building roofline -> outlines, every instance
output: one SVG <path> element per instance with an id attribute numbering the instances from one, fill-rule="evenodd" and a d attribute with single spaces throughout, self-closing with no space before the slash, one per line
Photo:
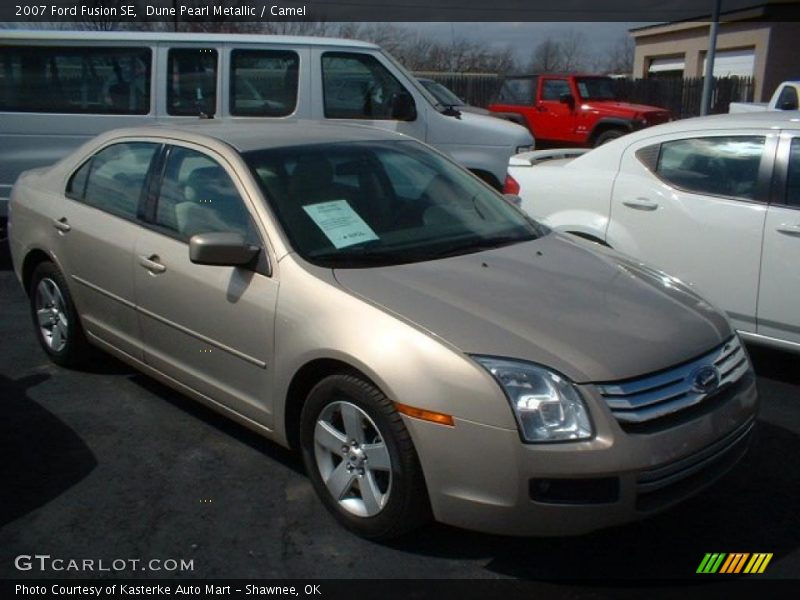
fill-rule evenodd
<path id="1" fill-rule="evenodd" d="M 768 0 L 764 2 L 730 10 L 720 13 L 720 22 L 724 23 L 756 20 L 754 21 L 785 20 L 790 16 L 800 16 L 800 11 L 796 0 Z M 671 32 L 677 30 L 694 28 L 710 24 L 712 16 L 709 12 L 684 19 L 668 22 L 655 23 L 628 29 L 629 33 L 634 37 L 650 33 L 654 34 Z M 665 31 L 656 31 L 661 29 Z"/>

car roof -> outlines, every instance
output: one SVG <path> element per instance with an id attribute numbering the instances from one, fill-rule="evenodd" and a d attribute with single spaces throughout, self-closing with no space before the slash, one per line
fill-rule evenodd
<path id="1" fill-rule="evenodd" d="M 788 128 L 800 128 L 800 111 L 757 111 L 759 112 L 730 113 L 691 118 L 675 121 L 659 126 L 660 130 L 666 133 L 670 130 L 676 130 L 701 129 L 721 127 L 726 128 L 747 127 Z"/>
<path id="2" fill-rule="evenodd" d="M 50 41 L 84 42 L 89 41 L 131 42 L 192 42 L 210 44 L 219 43 L 296 45 L 327 46 L 331 45 L 344 47 L 378 49 L 376 44 L 356 40 L 335 38 L 254 34 L 189 33 L 177 32 L 125 32 L 115 31 L 107 32 L 27 30 L 5 30 L 2 36 L 4 40 L 45 42 Z"/>
<path id="3" fill-rule="evenodd" d="M 162 124 L 113 130 L 103 135 L 109 139 L 128 137 L 139 137 L 174 138 L 197 142 L 210 139 L 218 141 L 233 147 L 240 152 L 274 148 L 343 142 L 406 140 L 412 139 L 402 134 L 366 125 L 332 123 L 299 119 L 295 120 L 277 122 L 266 119 L 249 119 L 245 122 L 233 122 L 211 119 L 199 120 L 184 124 Z"/>

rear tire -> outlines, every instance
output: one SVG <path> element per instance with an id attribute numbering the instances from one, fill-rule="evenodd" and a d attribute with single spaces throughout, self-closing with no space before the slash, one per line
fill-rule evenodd
<path id="1" fill-rule="evenodd" d="M 64 367 L 74 367 L 86 362 L 90 350 L 71 296 L 64 277 L 57 267 L 51 262 L 42 262 L 34 269 L 29 290 L 29 298 L 31 314 L 38 341 L 53 362 Z"/>
<path id="2" fill-rule="evenodd" d="M 386 540 L 394 538 L 419 526 L 429 518 L 430 508 L 421 468 L 409 434 L 400 416 L 389 399 L 372 384 L 356 376 L 343 374 L 329 376 L 321 381 L 311 390 L 302 411 L 300 429 L 302 456 L 309 476 L 316 492 L 328 510 L 345 528 L 367 539 Z"/>

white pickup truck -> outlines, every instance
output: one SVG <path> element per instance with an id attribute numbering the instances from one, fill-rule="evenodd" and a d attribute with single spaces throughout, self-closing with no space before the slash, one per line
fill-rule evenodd
<path id="1" fill-rule="evenodd" d="M 800 95 L 800 81 L 785 81 L 776 89 L 769 103 L 751 103 L 731 102 L 729 106 L 729 113 L 756 112 L 778 110 L 798 110 L 798 98 Z"/>

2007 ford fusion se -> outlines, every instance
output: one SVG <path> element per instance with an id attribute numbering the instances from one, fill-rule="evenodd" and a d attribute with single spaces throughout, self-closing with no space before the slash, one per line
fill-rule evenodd
<path id="1" fill-rule="evenodd" d="M 15 272 L 28 294 L 37 337 L 54 362 L 68 367 L 88 358 L 88 344 L 101 348 L 283 445 L 300 449 L 312 483 L 323 503 L 345 527 L 365 537 L 384 540 L 414 528 L 429 518 L 474 530 L 517 535 L 576 534 L 646 516 L 691 495 L 735 464 L 746 450 L 757 411 L 755 380 L 747 353 L 723 315 L 674 278 L 601 247 L 550 231 L 527 217 L 494 190 L 438 152 L 408 137 L 371 127 L 297 122 L 243 125 L 215 123 L 117 130 L 94 139 L 54 166 L 23 173 L 12 192 L 10 239 Z"/>

